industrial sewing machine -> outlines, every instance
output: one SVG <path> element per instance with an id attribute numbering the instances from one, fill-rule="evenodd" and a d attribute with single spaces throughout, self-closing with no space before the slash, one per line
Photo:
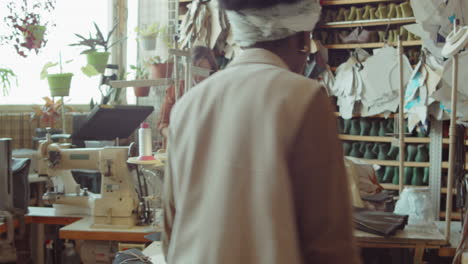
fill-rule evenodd
<path id="1" fill-rule="evenodd" d="M 87 213 L 93 217 L 93 227 L 97 228 L 110 227 L 118 227 L 127 228 L 148 222 L 147 211 L 143 197 L 145 195 L 141 187 L 136 188 L 134 182 L 135 168 L 127 164 L 127 159 L 131 156 L 129 147 L 79 148 L 73 148 L 68 144 L 53 143 L 48 134 L 46 140 L 41 141 L 38 149 L 39 155 L 38 170 L 40 175 L 49 176 L 53 184 L 44 195 L 43 199 L 52 204 L 61 206 L 56 208 L 73 208 L 75 212 L 77 208 L 83 209 L 78 213 Z M 85 122 L 77 132 L 72 135 L 73 139 L 88 140 L 107 140 L 119 138 L 128 138 L 143 120 L 153 111 L 153 107 L 137 106 L 97 106 L 90 114 Z M 72 169 L 98 170 L 101 175 L 101 190 L 100 194 L 93 193 L 77 184 L 71 173 Z"/>

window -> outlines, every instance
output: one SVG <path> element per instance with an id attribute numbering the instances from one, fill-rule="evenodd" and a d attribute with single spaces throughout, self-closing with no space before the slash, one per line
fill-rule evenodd
<path id="1" fill-rule="evenodd" d="M 98 0 L 81 0 L 79 1 L 57 1 L 55 10 L 51 14 L 54 18 L 56 26 L 51 28 L 48 35 L 48 42 L 46 46 L 40 50 L 39 54 L 32 53 L 26 58 L 19 56 L 16 52 L 13 46 L 0 46 L 0 67 L 7 67 L 12 69 L 18 77 L 18 85 L 14 84 L 8 96 L 0 96 L 0 104 L 42 104 L 41 98 L 45 96 L 50 96 L 47 80 L 40 80 L 40 73 L 43 66 L 46 62 L 59 60 L 59 54 L 62 54 L 63 61 L 73 59 L 73 62 L 64 66 L 64 71 L 74 73 L 70 91 L 70 96 L 65 98 L 65 102 L 75 104 L 88 104 L 93 97 L 96 100 L 100 99 L 100 94 L 98 88 L 100 80 L 100 76 L 88 77 L 81 72 L 81 67 L 86 66 L 86 56 L 79 54 L 84 49 L 81 47 L 72 47 L 68 45 L 77 41 L 76 33 L 87 36 L 90 32 L 94 32 L 93 21 L 96 22 L 105 35 L 111 27 L 110 22 L 110 1 Z M 6 14 L 5 6 L 1 3 L 0 10 L 0 14 Z M 0 35 L 4 28 L 0 24 Z"/>

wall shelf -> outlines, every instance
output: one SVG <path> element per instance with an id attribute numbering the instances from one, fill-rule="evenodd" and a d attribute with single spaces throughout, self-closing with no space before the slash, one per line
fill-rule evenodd
<path id="1" fill-rule="evenodd" d="M 377 160 L 359 159 L 369 164 L 373 164 L 383 166 L 387 166 L 398 167 L 400 163 L 398 162 L 400 161 L 388 160 Z M 405 162 L 404 165 L 406 167 L 430 167 L 430 163 L 428 162 Z"/>
<path id="2" fill-rule="evenodd" d="M 395 140 L 397 138 L 391 137 L 370 136 L 364 136 L 350 135 L 340 134 L 338 138 L 342 140 L 355 141 L 376 142 L 389 142 L 389 143 Z M 426 137 L 405 137 L 405 143 L 418 143 L 416 144 L 423 143 L 430 143 L 430 138 Z"/>
<path id="3" fill-rule="evenodd" d="M 457 212 L 452 212 L 451 218 L 453 219 L 451 220 L 461 220 L 461 213 Z M 445 211 L 441 211 L 439 215 L 440 218 L 445 218 Z"/>
<path id="4" fill-rule="evenodd" d="M 399 190 L 399 185 L 388 183 L 378 183 L 386 190 Z M 418 186 L 408 185 L 404 185 L 404 187 L 428 187 L 426 186 Z M 447 194 L 447 188 L 443 188 L 441 189 L 441 193 Z M 453 195 L 456 195 L 456 190 L 457 189 L 453 188 Z"/>
<path id="5" fill-rule="evenodd" d="M 384 3 L 401 2 L 401 0 L 330 0 L 326 1 L 323 1 L 322 6 L 330 6 L 345 5 L 360 4 L 379 3 Z M 184 0 L 180 0 L 182 1 Z"/>
<path id="6" fill-rule="evenodd" d="M 380 48 L 384 47 L 385 43 L 381 42 L 377 42 L 375 43 L 363 43 L 343 44 L 334 44 L 324 45 L 325 48 L 330 49 L 346 49 L 367 48 Z M 423 41 L 419 40 L 415 40 L 413 41 L 404 41 L 402 42 L 402 46 L 406 47 L 411 46 L 421 46 Z M 396 43 L 389 43 L 388 45 L 392 46 L 396 46 L 398 44 Z"/>
<path id="7" fill-rule="evenodd" d="M 383 26 L 395 24 L 403 24 L 416 23 L 416 19 L 413 17 L 411 18 L 399 18 L 383 19 L 369 20 L 347 21 L 334 22 L 325 24 L 319 26 L 319 28 L 341 28 L 356 27 L 377 26 Z"/>
<path id="8" fill-rule="evenodd" d="M 397 114 L 389 114 L 388 117 L 387 116 L 383 114 L 379 114 L 379 115 L 368 116 L 364 118 L 394 118 Z M 335 116 L 337 117 L 341 117 L 341 114 L 339 112 L 335 112 Z M 353 118 L 359 118 L 363 116 L 360 115 L 353 115 Z"/>

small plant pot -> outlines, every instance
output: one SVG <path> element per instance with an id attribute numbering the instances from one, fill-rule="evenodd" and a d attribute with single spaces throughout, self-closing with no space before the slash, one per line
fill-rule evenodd
<path id="1" fill-rule="evenodd" d="M 59 74 L 51 74 L 47 75 L 48 82 L 52 97 L 59 96 L 69 96 L 69 92 L 71 83 L 71 81 L 73 74 L 71 73 L 63 73 Z"/>
<path id="2" fill-rule="evenodd" d="M 172 76 L 173 68 L 173 63 L 163 63 L 159 64 L 153 64 L 151 65 L 152 79 L 170 78 Z"/>
<path id="3" fill-rule="evenodd" d="M 110 54 L 109 52 L 92 52 L 87 54 L 87 60 L 88 64 L 93 66 L 99 73 L 104 73 Z"/>
<path id="4" fill-rule="evenodd" d="M 41 47 L 42 45 L 46 28 L 45 26 L 37 25 L 29 25 L 25 27 L 27 30 L 24 35 L 26 42 L 28 42 L 28 39 L 32 39 L 33 44 L 32 48 L 37 49 Z"/>
<path id="5" fill-rule="evenodd" d="M 135 96 L 138 97 L 144 97 L 148 96 L 150 91 L 150 87 L 148 86 L 144 86 L 146 87 L 133 87 Z"/>
<path id="6" fill-rule="evenodd" d="M 141 45 L 144 50 L 155 50 L 156 48 L 156 43 L 157 41 L 155 36 L 143 36 L 145 37 L 140 37 L 140 39 Z"/>

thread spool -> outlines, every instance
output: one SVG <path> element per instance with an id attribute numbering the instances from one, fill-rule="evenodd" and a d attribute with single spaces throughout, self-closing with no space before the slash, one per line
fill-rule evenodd
<path id="1" fill-rule="evenodd" d="M 138 132 L 139 144 L 139 160 L 155 160 L 155 159 L 152 154 L 152 141 L 151 130 L 148 123 L 145 122 L 141 124 L 141 125 Z"/>

